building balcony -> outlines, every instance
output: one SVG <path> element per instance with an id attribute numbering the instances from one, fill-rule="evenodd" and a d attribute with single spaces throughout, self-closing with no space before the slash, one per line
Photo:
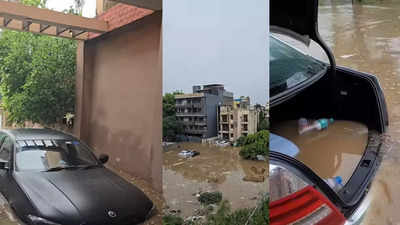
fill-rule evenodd
<path id="1" fill-rule="evenodd" d="M 177 103 L 176 102 L 175 107 L 180 108 L 202 108 L 202 104 L 200 103 L 188 103 L 182 104 L 184 103 Z"/>
<path id="2" fill-rule="evenodd" d="M 207 133 L 207 130 L 203 129 L 185 129 L 184 131 L 185 133 L 194 134 L 202 134 Z"/>
<path id="3" fill-rule="evenodd" d="M 191 125 L 204 126 L 208 124 L 204 121 L 196 121 L 192 120 L 190 121 L 180 121 L 185 125 Z"/>
<path id="4" fill-rule="evenodd" d="M 184 116 L 185 118 L 185 116 L 190 117 L 206 117 L 206 115 L 201 113 L 195 112 L 196 113 L 190 112 L 176 112 L 176 116 L 180 117 Z"/>

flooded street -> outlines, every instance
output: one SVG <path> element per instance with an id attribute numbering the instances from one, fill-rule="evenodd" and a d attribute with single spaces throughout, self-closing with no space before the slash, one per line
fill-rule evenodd
<path id="1" fill-rule="evenodd" d="M 381 1 L 354 1 L 355 5 L 350 1 L 321 1 L 319 12 L 319 27 L 321 35 L 334 52 L 338 65 L 349 67 L 365 72 L 377 75 L 383 88 L 387 103 L 389 114 L 390 127 L 388 133 L 391 137 L 391 150 L 385 156 L 380 169 L 375 179 L 371 190 L 374 194 L 374 199 L 363 223 L 365 225 L 400 224 L 400 216 L 398 212 L 400 208 L 400 160 L 400 1 L 381 0 Z"/>
<path id="2" fill-rule="evenodd" d="M 364 125 L 356 122 L 348 121 L 336 121 L 329 125 L 327 129 L 320 131 L 314 130 L 300 135 L 298 132 L 298 121 L 286 121 L 273 125 L 272 132 L 290 140 L 295 144 L 296 144 L 300 151 L 296 158 L 307 165 L 322 178 L 330 178 L 336 176 L 341 176 L 343 180 L 343 185 L 347 182 L 354 171 L 364 152 L 367 143 L 368 135 L 368 128 Z"/>
<path id="3" fill-rule="evenodd" d="M 169 208 L 175 210 L 179 210 L 182 217 L 187 217 L 196 214 L 196 210 L 200 209 L 200 204 L 197 200 L 196 194 L 201 192 L 216 191 L 222 192 L 222 196 L 231 203 L 232 209 L 255 207 L 260 197 L 260 193 L 266 193 L 267 189 L 267 183 L 266 179 L 267 169 L 267 162 L 242 160 L 239 155 L 239 148 L 229 147 L 219 147 L 212 145 L 196 143 L 184 143 L 170 149 L 164 153 L 163 182 L 164 197 Z M 200 155 L 187 159 L 179 158 L 178 153 L 185 149 L 189 149 L 199 151 Z"/>

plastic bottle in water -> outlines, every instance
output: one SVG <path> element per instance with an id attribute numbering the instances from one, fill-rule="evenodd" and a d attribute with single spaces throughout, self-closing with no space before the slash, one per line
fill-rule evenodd
<path id="1" fill-rule="evenodd" d="M 342 180 L 343 179 L 339 176 L 336 176 L 336 177 L 325 179 L 324 180 L 333 190 L 338 191 L 343 187 Z"/>
<path id="2" fill-rule="evenodd" d="M 302 134 L 308 132 L 312 130 L 321 130 L 327 128 L 329 125 L 330 124 L 334 122 L 334 120 L 333 118 L 327 119 L 319 119 L 310 124 L 306 119 L 302 118 L 300 119 L 299 120 L 299 134 Z"/>

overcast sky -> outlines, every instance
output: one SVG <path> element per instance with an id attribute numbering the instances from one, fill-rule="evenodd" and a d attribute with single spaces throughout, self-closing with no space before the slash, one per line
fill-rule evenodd
<path id="1" fill-rule="evenodd" d="M 69 9 L 70 6 L 73 5 L 74 1 L 72 0 L 48 0 L 47 2 L 47 6 L 49 9 L 53 9 L 57 11 L 62 11 L 65 9 Z M 83 9 L 83 16 L 93 18 L 91 17 L 95 17 L 96 13 L 96 0 L 85 0 L 85 3 Z"/>
<path id="2" fill-rule="evenodd" d="M 240 0 L 212 0 L 190 1 L 171 1 L 164 1 L 163 10 L 163 92 L 171 92 L 175 90 L 182 90 L 186 92 L 191 92 L 192 85 L 198 84 L 219 83 L 225 84 L 227 90 L 234 92 L 235 98 L 242 95 L 251 97 L 252 104 L 257 103 L 265 104 L 267 100 L 267 86 L 268 82 L 267 77 L 268 66 L 267 53 L 268 16 L 267 1 L 263 0 L 244 1 Z"/>

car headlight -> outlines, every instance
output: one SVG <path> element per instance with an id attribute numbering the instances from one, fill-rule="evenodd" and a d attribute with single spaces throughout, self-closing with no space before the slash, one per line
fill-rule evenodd
<path id="1" fill-rule="evenodd" d="M 28 219 L 33 223 L 31 224 L 38 225 L 61 225 L 61 224 L 53 222 L 43 218 L 37 216 L 31 215 L 27 215 Z"/>

